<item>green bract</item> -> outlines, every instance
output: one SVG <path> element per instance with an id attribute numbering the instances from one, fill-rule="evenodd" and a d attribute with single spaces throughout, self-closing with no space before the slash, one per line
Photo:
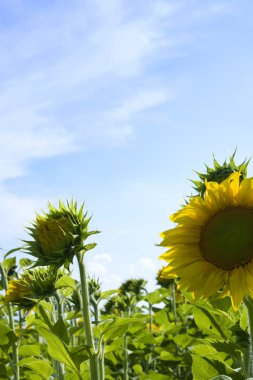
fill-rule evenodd
<path id="1" fill-rule="evenodd" d="M 213 160 L 213 168 L 211 168 L 206 165 L 206 173 L 202 173 L 196 172 L 200 179 L 200 181 L 192 181 L 195 185 L 194 189 L 202 196 L 204 195 L 206 188 L 205 181 L 210 182 L 215 182 L 220 183 L 229 177 L 231 173 L 237 172 L 241 172 L 240 180 L 246 178 L 247 174 L 247 167 L 250 161 L 245 159 L 240 165 L 236 165 L 234 159 L 236 151 L 229 158 L 228 162 L 225 160 L 223 164 L 219 164 L 215 158 Z"/>
<path id="2" fill-rule="evenodd" d="M 95 243 L 84 245 L 84 241 L 91 235 L 100 232 L 98 231 L 88 231 L 88 225 L 91 217 L 87 218 L 87 212 L 83 213 L 84 203 L 78 210 L 77 203 L 72 200 L 65 204 L 60 200 L 58 209 L 49 203 L 48 208 L 48 212 L 43 212 L 43 215 L 37 215 L 36 220 L 32 223 L 32 227 L 27 228 L 32 239 L 28 241 L 24 241 L 26 244 L 24 248 L 24 252 L 36 257 L 38 257 L 35 266 L 53 265 L 57 269 L 63 265 L 68 268 L 74 257 L 78 253 L 87 251 L 95 247 Z"/>
<path id="3" fill-rule="evenodd" d="M 24 309 L 29 309 L 36 305 L 36 303 L 53 295 L 57 290 L 55 285 L 57 281 L 65 274 L 61 271 L 53 272 L 46 268 L 37 268 L 32 270 L 28 270 L 23 273 L 20 279 L 10 279 L 8 289 L 4 298 L 5 303 L 10 302 Z"/>

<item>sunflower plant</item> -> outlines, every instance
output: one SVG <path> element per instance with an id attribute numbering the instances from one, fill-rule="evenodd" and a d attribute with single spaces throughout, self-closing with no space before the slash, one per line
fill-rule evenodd
<path id="1" fill-rule="evenodd" d="M 246 178 L 247 161 L 237 167 L 232 157 L 229 164 L 219 165 L 216 160 L 214 170 L 208 168 L 207 174 L 199 177 L 204 181 L 196 187 L 199 195 L 190 197 L 188 203 L 169 218 L 177 225 L 173 228 L 165 231 L 161 234 L 162 239 L 161 246 L 168 250 L 159 257 L 167 262 L 167 266 L 162 269 L 161 277 L 165 279 L 177 279 L 178 288 L 192 293 L 194 300 L 207 299 L 211 297 L 224 297 L 228 295 L 231 299 L 234 311 L 238 310 L 243 300 L 248 311 L 251 339 L 251 347 L 249 348 L 250 358 L 247 371 L 249 377 L 253 376 L 252 336 L 253 330 L 253 230 L 253 178 Z"/>

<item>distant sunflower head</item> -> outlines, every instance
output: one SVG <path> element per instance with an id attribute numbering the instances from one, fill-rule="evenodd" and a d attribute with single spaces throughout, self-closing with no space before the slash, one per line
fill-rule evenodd
<path id="1" fill-rule="evenodd" d="M 49 203 L 48 212 L 44 212 L 43 215 L 37 215 L 36 219 L 28 230 L 32 238 L 30 241 L 25 241 L 25 252 L 38 258 L 36 265 L 41 266 L 48 265 L 52 265 L 58 268 L 63 265 L 67 268 L 77 253 L 86 251 L 93 248 L 96 244 L 95 243 L 84 245 L 84 241 L 91 235 L 99 231 L 88 231 L 88 225 L 91 218 L 87 218 L 87 213 L 83 212 L 84 204 L 78 210 L 77 203 L 72 200 L 72 201 L 65 204 L 59 200 L 59 207 L 57 208 Z"/>
<path id="2" fill-rule="evenodd" d="M 32 308 L 35 304 L 35 303 L 32 299 L 33 295 L 32 290 L 29 288 L 27 280 L 29 280 L 25 277 L 21 280 L 10 279 L 8 289 L 4 298 L 4 302 L 6 303 L 11 302 L 14 304 L 19 305 L 23 308 L 27 309 Z"/>
<path id="3" fill-rule="evenodd" d="M 26 309 L 30 309 L 37 304 L 40 300 L 45 299 L 53 295 L 57 290 L 55 286 L 56 282 L 65 274 L 61 271 L 53 272 L 46 268 L 36 268 L 34 269 L 26 270 L 22 275 L 20 279 L 11 279 L 4 299 L 5 303 L 11 302 L 21 308 Z"/>
<path id="4" fill-rule="evenodd" d="M 163 268 L 159 270 L 156 277 L 157 285 L 158 285 L 164 288 L 170 288 L 170 286 L 174 283 L 174 279 L 172 278 L 164 277 L 164 273 L 163 269 L 165 268 Z"/>
<path id="5" fill-rule="evenodd" d="M 174 228 L 161 233 L 163 240 L 160 245 L 169 249 L 160 257 L 168 262 L 168 266 L 163 269 L 162 276 L 166 278 L 179 277 L 179 286 L 193 292 L 196 298 L 204 297 L 208 298 L 220 290 L 231 296 L 233 307 L 238 308 L 244 296 L 248 294 L 253 297 L 253 178 L 245 178 L 241 180 L 241 172 L 234 172 L 226 179 L 219 183 L 210 181 L 205 182 L 206 189 L 204 195 L 190 198 L 189 203 L 176 213 L 171 216 L 171 220 L 178 225 Z"/>

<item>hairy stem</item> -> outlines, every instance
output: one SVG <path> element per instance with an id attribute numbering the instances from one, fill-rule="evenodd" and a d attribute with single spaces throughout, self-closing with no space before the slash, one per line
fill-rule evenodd
<path id="1" fill-rule="evenodd" d="M 18 341 L 17 341 L 12 344 L 12 351 L 13 355 L 12 364 L 14 376 L 14 380 L 19 380 L 20 377 L 19 372 L 19 368 L 18 363 L 19 359 L 18 352 L 18 345 L 19 345 Z M 13 311 L 12 307 L 10 303 L 7 303 L 7 309 L 9 320 L 9 325 L 10 327 L 13 331 L 15 334 L 15 327 L 14 322 Z M 2 285 L 5 291 L 7 291 L 8 287 L 8 281 L 6 272 L 4 268 L 0 262 L 0 269 L 2 281 Z"/>
<path id="2" fill-rule="evenodd" d="M 127 333 L 125 333 L 123 338 L 123 342 L 124 358 L 124 367 L 123 380 L 128 380 L 129 378 L 128 372 L 129 372 L 128 355 L 128 340 Z"/>
<path id="3" fill-rule="evenodd" d="M 59 318 L 63 317 L 63 309 L 62 300 L 57 290 L 54 295 L 55 301 L 56 299 L 57 311 L 57 320 L 59 320 Z M 60 380 L 64 380 L 65 378 L 64 373 L 65 371 L 64 364 L 58 361 L 55 361 L 55 365 L 57 373 L 58 379 Z"/>
<path id="4" fill-rule="evenodd" d="M 252 379 L 253 375 L 253 301 L 250 297 L 246 296 L 244 299 L 244 303 L 246 307 L 248 315 L 248 321 L 249 341 L 249 345 L 246 360 L 245 360 L 247 368 L 247 377 Z"/>
<path id="5" fill-rule="evenodd" d="M 90 380 L 100 380 L 99 376 L 99 372 L 97 356 L 95 350 L 94 340 L 93 335 L 91 324 L 90 311 L 90 305 L 88 289 L 88 285 L 83 258 L 83 254 L 79 253 L 77 256 L 77 261 L 78 261 L 80 277 L 81 287 L 82 303 L 81 305 L 83 317 L 84 328 L 86 343 L 90 348 L 91 352 L 91 356 L 89 360 L 90 364 Z"/>

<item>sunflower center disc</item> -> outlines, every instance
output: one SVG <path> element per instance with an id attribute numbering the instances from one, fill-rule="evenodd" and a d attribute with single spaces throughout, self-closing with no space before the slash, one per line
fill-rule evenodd
<path id="1" fill-rule="evenodd" d="M 241 207 L 230 207 L 219 212 L 210 219 L 201 230 L 200 243 L 201 254 L 206 260 L 223 269 L 232 269 L 238 266 L 244 265 L 251 261 L 253 254 L 253 210 Z"/>

